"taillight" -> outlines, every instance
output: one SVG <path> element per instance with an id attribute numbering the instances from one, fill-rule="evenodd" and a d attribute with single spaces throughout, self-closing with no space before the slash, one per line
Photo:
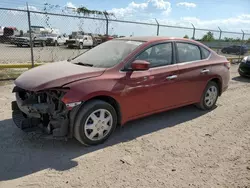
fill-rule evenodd
<path id="1" fill-rule="evenodd" d="M 229 69 L 230 69 L 230 65 L 231 67 L 230 62 L 225 62 L 224 65 L 225 66 Z"/>

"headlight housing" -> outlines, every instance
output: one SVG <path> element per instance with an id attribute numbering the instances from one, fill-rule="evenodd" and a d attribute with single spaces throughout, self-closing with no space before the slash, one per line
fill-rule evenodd
<path id="1" fill-rule="evenodd" d="M 244 63 L 245 63 L 250 60 L 250 56 L 247 56 L 243 58 L 241 62 Z"/>

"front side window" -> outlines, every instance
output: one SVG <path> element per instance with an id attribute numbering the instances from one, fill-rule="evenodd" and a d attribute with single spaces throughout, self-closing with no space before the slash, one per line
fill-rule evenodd
<path id="1" fill-rule="evenodd" d="M 188 62 L 200 60 L 202 59 L 200 50 L 198 46 L 193 44 L 185 43 L 176 43 L 178 56 L 179 61 L 178 62 L 180 63 L 184 62 Z"/>
<path id="2" fill-rule="evenodd" d="M 172 64 L 172 43 L 165 43 L 161 44 L 155 45 L 149 48 L 136 57 L 137 60 L 144 60 L 149 62 L 150 64 L 150 68 L 162 66 L 168 65 Z"/>

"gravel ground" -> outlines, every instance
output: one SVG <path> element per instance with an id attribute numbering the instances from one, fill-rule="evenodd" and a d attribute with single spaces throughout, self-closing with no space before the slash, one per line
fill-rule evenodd
<path id="1" fill-rule="evenodd" d="M 23 187 L 54 187 L 75 187 L 79 188 L 100 187 L 124 188 L 133 187 L 165 188 L 176 187 L 225 187 L 250 188 L 250 101 L 250 80 L 241 78 L 237 75 L 237 65 L 232 65 L 231 70 L 231 81 L 229 89 L 218 100 L 217 108 L 209 112 L 201 111 L 192 106 L 188 106 L 131 122 L 116 131 L 111 139 L 103 145 L 92 147 L 83 147 L 76 140 L 63 141 L 47 140 L 31 134 L 25 134 L 12 123 L 11 117 L 10 102 L 14 98 L 11 92 L 12 85 L 0 86 L 0 134 L 0 188 Z"/>

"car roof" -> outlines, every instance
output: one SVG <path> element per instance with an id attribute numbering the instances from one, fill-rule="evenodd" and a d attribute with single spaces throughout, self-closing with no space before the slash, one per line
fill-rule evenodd
<path id="1" fill-rule="evenodd" d="M 156 36 L 140 36 L 142 37 L 138 36 L 140 37 L 128 37 L 116 38 L 119 40 L 130 40 L 135 41 L 150 42 L 162 40 L 177 40 L 190 41 L 195 42 L 192 40 L 183 38 L 173 37 Z"/>

